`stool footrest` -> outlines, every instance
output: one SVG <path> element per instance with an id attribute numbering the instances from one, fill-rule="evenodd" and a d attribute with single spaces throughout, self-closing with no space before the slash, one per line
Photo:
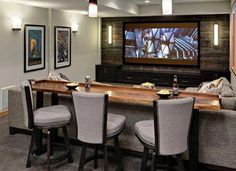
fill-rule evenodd
<path id="1" fill-rule="evenodd" d="M 104 158 L 104 154 L 98 154 L 97 156 L 95 155 L 88 156 L 84 161 L 84 165 L 87 164 L 87 163 L 92 161 L 96 159 L 103 159 Z M 119 160 L 116 156 L 111 155 L 111 156 L 108 157 L 111 158 L 112 158 L 116 160 L 116 161 L 120 161 Z M 117 168 L 114 170 L 119 170 L 123 167 L 119 164 L 121 163 L 119 163 Z"/>
<path id="2" fill-rule="evenodd" d="M 65 145 L 56 143 L 53 143 L 53 149 L 58 149 L 62 151 L 61 154 L 55 157 L 50 157 L 50 163 L 52 164 L 56 164 L 68 158 L 69 154 L 70 151 L 68 150 L 67 149 Z M 42 165 L 44 165 L 48 163 L 47 159 L 43 159 L 39 157 L 41 156 L 36 154 L 36 153 L 38 150 L 39 149 L 35 149 L 31 155 L 30 157 L 30 161 L 35 164 Z"/>
<path id="3" fill-rule="evenodd" d="M 100 154 L 96 156 L 94 155 L 90 156 L 85 159 L 84 164 L 85 164 L 96 159 L 101 159 L 105 156 L 102 154 Z"/>

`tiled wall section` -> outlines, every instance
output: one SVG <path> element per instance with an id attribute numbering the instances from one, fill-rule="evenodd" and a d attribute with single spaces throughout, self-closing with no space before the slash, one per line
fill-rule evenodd
<path id="1" fill-rule="evenodd" d="M 230 19 L 228 14 L 221 14 L 219 15 L 205 15 L 183 16 L 175 16 L 153 17 L 141 17 L 109 18 L 102 18 L 102 60 L 102 64 L 122 64 L 123 48 L 123 22 L 144 21 L 150 21 L 150 22 L 154 21 L 158 22 L 159 21 L 200 21 L 200 69 L 229 69 L 229 28 L 230 30 L 229 23 Z M 215 47 L 213 44 L 213 24 L 218 22 L 219 26 L 219 46 Z M 113 44 L 109 45 L 107 42 L 107 31 L 108 25 L 113 25 Z M 136 66 L 137 70 L 144 66 Z M 149 67 L 154 69 L 157 68 L 162 68 L 160 67 Z"/>

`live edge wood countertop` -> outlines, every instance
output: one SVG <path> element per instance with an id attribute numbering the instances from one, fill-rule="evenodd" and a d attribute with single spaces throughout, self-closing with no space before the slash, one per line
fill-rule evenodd
<path id="1" fill-rule="evenodd" d="M 161 98 L 155 93 L 159 90 L 157 89 L 153 89 L 135 88 L 131 86 L 119 86 L 103 84 L 91 84 L 91 87 L 89 92 L 104 93 L 108 94 L 109 96 L 109 101 L 111 102 L 130 103 L 132 104 L 147 105 L 151 106 L 153 101 Z M 179 96 L 175 97 L 171 95 L 170 99 L 172 98 L 195 97 L 195 100 L 196 99 L 194 108 L 197 109 L 202 109 L 219 110 L 220 108 L 220 100 L 218 96 L 216 95 L 212 95 L 192 92 L 188 92 L 180 91 Z M 60 94 L 71 95 L 72 91 L 67 89 L 67 87 L 65 87 L 66 82 L 59 81 L 39 80 L 40 81 L 35 81 L 32 85 L 32 87 L 33 91 L 37 91 Z M 79 86 L 73 91 L 85 91 L 84 84 L 85 83 L 79 83 Z"/>

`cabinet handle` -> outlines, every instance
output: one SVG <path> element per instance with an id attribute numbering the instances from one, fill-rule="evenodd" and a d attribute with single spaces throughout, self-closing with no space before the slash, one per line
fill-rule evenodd
<path id="1" fill-rule="evenodd" d="M 159 81 L 159 79 L 158 78 L 154 78 L 153 81 Z"/>
<path id="2" fill-rule="evenodd" d="M 107 68 L 104 68 L 103 73 L 106 74 L 107 72 Z"/>
<path id="3" fill-rule="evenodd" d="M 127 76 L 126 78 L 128 79 L 132 79 L 132 77 Z"/>
<path id="4" fill-rule="evenodd" d="M 181 82 L 185 83 L 189 83 L 189 81 L 184 80 Z"/>
<path id="5" fill-rule="evenodd" d="M 214 74 L 214 76 L 215 78 L 213 79 L 217 79 L 219 77 L 218 74 Z"/>

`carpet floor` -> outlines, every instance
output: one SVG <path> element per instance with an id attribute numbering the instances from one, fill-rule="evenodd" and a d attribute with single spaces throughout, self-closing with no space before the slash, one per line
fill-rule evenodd
<path id="1" fill-rule="evenodd" d="M 19 134 L 13 135 L 9 135 L 8 130 L 8 117 L 3 115 L 0 119 L 0 171 L 42 171 L 47 170 L 45 166 L 36 165 L 32 164 L 32 167 L 26 169 L 25 167 L 26 163 L 27 155 L 30 142 L 30 136 L 26 135 Z M 74 163 L 68 163 L 67 160 L 56 165 L 52 165 L 51 170 L 64 171 L 77 171 L 78 169 L 79 162 L 81 150 L 80 146 L 71 146 Z M 124 156 L 123 160 L 124 166 L 125 171 L 139 171 L 141 166 L 141 158 L 128 156 Z M 114 160 L 108 158 L 109 164 L 109 171 L 116 170 L 117 164 Z M 91 162 L 85 166 L 85 171 L 93 171 L 93 163 Z M 99 160 L 99 167 L 95 171 L 103 171 L 103 160 Z M 91 155 L 94 150 L 90 149 L 88 151 L 88 155 Z M 205 169 L 201 169 L 201 171 L 209 171 Z"/>

